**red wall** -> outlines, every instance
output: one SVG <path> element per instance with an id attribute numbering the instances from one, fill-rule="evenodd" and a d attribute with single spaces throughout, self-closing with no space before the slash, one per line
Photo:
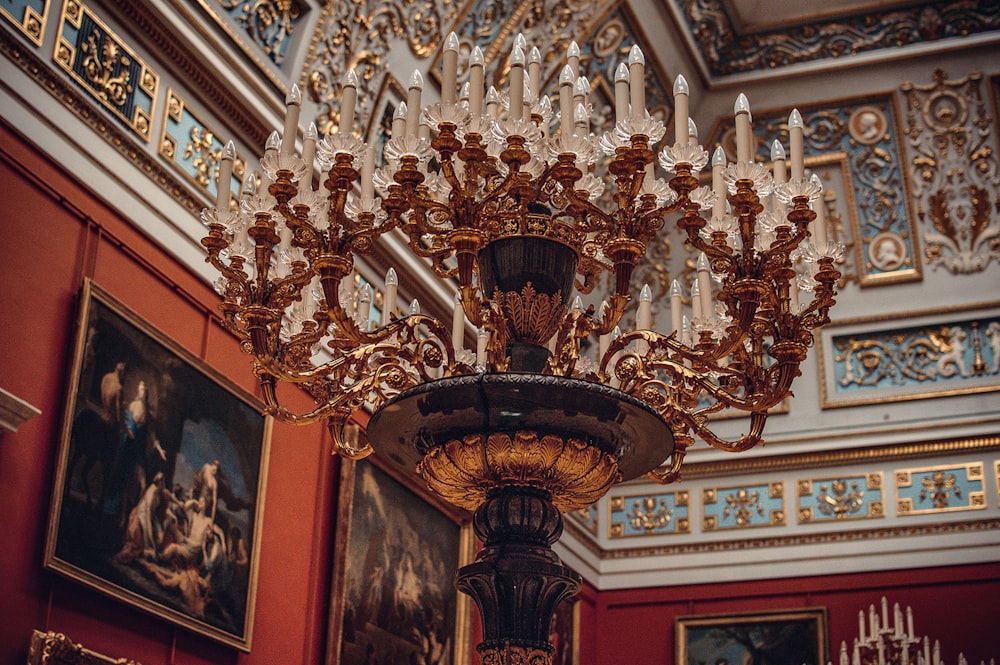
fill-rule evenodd
<path id="1" fill-rule="evenodd" d="M 328 601 L 329 555 L 336 465 L 322 427 L 295 428 L 275 423 L 272 439 L 264 510 L 252 654 L 243 654 L 139 612 L 42 569 L 44 545 L 79 294 L 84 277 L 89 277 L 179 344 L 250 391 L 255 390 L 248 357 L 241 354 L 234 339 L 212 320 L 217 294 L 74 181 L 68 174 L 42 157 L 4 125 L 0 124 L 0 182 L 4 182 L 0 283 L 7 285 L 0 309 L 0 386 L 41 409 L 43 414 L 23 424 L 17 433 L 0 434 L 0 501 L 5 542 L 0 551 L 0 663 L 25 663 L 31 629 L 56 630 L 101 653 L 138 658 L 145 664 L 307 663 L 321 661 Z"/>
<path id="2" fill-rule="evenodd" d="M 43 410 L 14 434 L 0 434 L 0 499 L 4 540 L 0 556 L 0 663 L 24 663 L 31 629 L 56 630 L 104 654 L 136 658 L 145 664 L 302 664 L 322 662 L 326 629 L 337 466 L 322 427 L 293 428 L 276 422 L 272 439 L 263 524 L 252 654 L 244 654 L 160 621 L 41 569 L 78 294 L 84 277 L 88 276 L 173 339 L 248 390 L 255 391 L 247 358 L 240 353 L 234 340 L 213 321 L 216 294 L 54 164 L 39 155 L 0 121 L 0 182 L 4 182 L 0 283 L 7 286 L 0 310 L 0 386 Z M 822 605 L 829 607 L 832 648 L 855 635 L 857 610 L 888 595 L 891 602 L 913 605 L 918 631 L 940 639 L 948 665 L 955 665 L 960 648 L 973 664 L 1000 654 L 995 615 L 1000 607 L 1000 565 L 888 573 L 624 591 L 598 592 L 588 585 L 582 590 L 580 652 L 584 665 L 612 665 L 673 663 L 675 616 Z"/>
<path id="3" fill-rule="evenodd" d="M 593 603 L 584 602 L 581 617 L 581 642 L 588 657 L 581 660 L 584 665 L 650 665 L 674 663 L 674 621 L 680 616 L 778 610 L 825 606 L 828 611 L 830 660 L 838 664 L 840 642 L 847 642 L 849 651 L 858 632 L 858 611 L 873 604 L 879 609 L 883 594 L 888 599 L 890 610 L 895 602 L 913 608 L 915 632 L 941 642 L 941 655 L 946 665 L 956 665 L 961 651 L 972 665 L 1000 657 L 1000 564 L 983 565 L 733 583 L 683 586 L 583 593 L 585 599 L 597 596 Z"/>

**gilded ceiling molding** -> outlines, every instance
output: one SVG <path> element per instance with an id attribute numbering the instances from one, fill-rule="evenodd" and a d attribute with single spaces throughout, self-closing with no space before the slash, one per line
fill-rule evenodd
<path id="1" fill-rule="evenodd" d="M 248 105 L 244 99 L 232 93 L 230 84 L 220 79 L 207 68 L 198 53 L 187 49 L 183 43 L 178 41 L 173 27 L 164 23 L 151 13 L 145 3 L 133 2 L 119 2 L 110 4 L 121 21 L 128 22 L 134 31 L 143 35 L 150 51 L 157 53 L 162 65 L 169 65 L 175 68 L 174 74 L 183 80 L 188 91 L 197 91 L 200 102 L 211 107 L 218 118 L 227 120 L 227 130 L 242 137 L 246 145 L 264 145 L 272 129 L 250 111 L 253 105 Z"/>
<path id="2" fill-rule="evenodd" d="M 217 4 L 241 25 L 252 42 L 258 48 L 275 64 L 279 66 L 283 63 L 294 33 L 304 12 L 299 2 L 292 0 L 253 0 L 249 3 L 245 0 L 216 0 Z"/>
<path id="3" fill-rule="evenodd" d="M 744 458 L 709 462 L 689 462 L 685 464 L 684 479 L 689 480 L 722 476 L 875 463 L 908 459 L 1000 450 L 1000 434 L 976 437 L 935 441 L 852 448 L 769 457 Z"/>
<path id="4" fill-rule="evenodd" d="M 453 21 L 457 13 L 458 0 L 420 0 L 385 2 L 374 0 L 348 0 L 343 2 L 328 2 L 310 42 L 300 81 L 310 100 L 318 106 L 318 112 L 314 119 L 320 134 L 332 133 L 339 123 L 339 105 L 343 78 L 348 71 L 355 70 L 363 87 L 370 92 L 375 90 L 388 70 L 386 58 L 392 41 L 402 36 L 418 58 L 428 58 L 437 50 L 443 38 L 443 32 Z M 358 94 L 356 117 L 371 118 L 375 99 L 373 94 Z"/>
<path id="5" fill-rule="evenodd" d="M 613 560 L 742 551 L 762 548 L 827 545 L 850 542 L 931 536 L 944 536 L 962 533 L 1000 530 L 1000 517 L 978 520 L 957 521 L 931 524 L 922 524 L 818 533 L 808 533 L 801 530 L 792 535 L 741 539 L 721 541 L 710 541 L 616 549 L 603 549 L 588 537 L 579 541 L 602 560 Z"/>
<path id="6" fill-rule="evenodd" d="M 50 68 L 11 34 L 0 29 L 0 53 L 14 63 L 28 76 L 65 106 L 85 124 L 135 166 L 137 170 L 146 175 L 196 218 L 205 204 L 204 199 L 196 196 L 155 158 L 132 140 L 128 134 L 120 129 L 118 124 L 92 105 L 83 92 Z"/>
<path id="7" fill-rule="evenodd" d="M 12 3 L 8 1 L 0 4 L 0 16 L 14 25 L 29 39 L 38 47 L 42 44 L 43 37 L 50 7 L 50 0 L 24 0 L 20 2 Z"/>
<path id="8" fill-rule="evenodd" d="M 711 76 L 717 77 L 750 72 L 760 72 L 794 64 L 827 60 L 836 60 L 863 53 L 959 38 L 1000 29 L 1000 5 L 994 2 L 969 2 L 962 0 L 940 3 L 922 3 L 879 11 L 871 11 L 865 6 L 863 13 L 836 19 L 820 19 L 797 25 L 744 33 L 737 26 L 728 3 L 723 0 L 675 0 Z"/>
<path id="9" fill-rule="evenodd" d="M 944 70 L 938 69 L 933 73 L 933 83 L 925 86 L 904 82 L 901 88 L 907 104 L 905 133 L 910 151 L 910 176 L 918 218 L 922 226 L 925 257 L 929 266 L 943 268 L 954 274 L 969 274 L 983 271 L 993 261 L 1000 261 L 1000 223 L 996 214 L 1000 209 L 1000 169 L 997 157 L 998 146 L 994 126 L 982 90 L 982 74 L 974 72 L 959 80 L 950 80 Z"/>

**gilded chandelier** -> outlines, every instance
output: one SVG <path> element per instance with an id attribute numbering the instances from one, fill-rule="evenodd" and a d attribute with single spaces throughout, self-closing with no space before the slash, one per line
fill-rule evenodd
<path id="1" fill-rule="evenodd" d="M 722 450 L 739 452 L 759 444 L 768 410 L 786 397 L 818 327 L 827 322 L 839 273 L 832 265 L 842 248 L 826 241 L 817 180 L 806 178 L 803 167 L 803 122 L 796 111 L 789 119 L 790 178 L 782 145 L 774 143 L 771 169 L 755 162 L 749 105 L 741 94 L 735 107 L 737 162 L 729 164 L 721 148 L 710 156 L 691 134 L 687 83 L 679 76 L 674 87 L 674 141 L 653 152 L 667 131 L 644 107 L 644 56 L 636 46 L 614 76 L 615 126 L 599 137 L 590 130 L 590 85 L 579 73 L 580 49 L 571 44 L 554 102 L 541 94 L 541 54 L 520 35 L 513 44 L 505 93 L 485 89 L 483 52 L 472 49 L 467 84 L 457 88 L 458 39 L 451 34 L 444 45 L 441 101 L 422 107 L 423 81 L 415 72 L 384 148 L 384 166 L 377 169 L 374 149 L 353 135 L 358 79 L 346 76 L 338 131 L 319 140 L 311 127 L 297 155 L 295 139 L 301 102 L 296 89 L 290 94 L 283 135 L 272 134 L 260 163 L 263 182 L 247 181 L 236 212 L 230 209 L 231 147 L 223 155 L 217 204 L 204 212 L 208 259 L 220 272 L 223 322 L 252 357 L 268 408 L 278 419 L 297 424 L 326 419 L 339 454 L 358 460 L 374 451 L 345 427 L 354 411 L 370 408 L 367 436 L 387 457 L 416 471 L 437 495 L 476 512 L 473 524 L 485 546 L 474 563 L 459 570 L 458 588 L 474 597 L 481 610 L 484 640 L 478 648 L 484 663 L 552 662 L 547 630 L 554 607 L 579 589 L 579 579 L 550 549 L 562 530 L 560 513 L 592 504 L 615 483 L 645 474 L 664 484 L 678 479 L 686 450 L 697 437 Z M 395 273 L 387 275 L 381 322 L 369 324 L 370 292 L 364 292 L 356 308 L 343 295 L 353 284 L 354 257 L 368 255 L 387 232 L 405 235 L 409 250 L 458 291 L 452 322 L 422 314 L 415 300 L 407 314 L 399 311 Z M 670 294 L 670 333 L 652 330 L 652 300 L 648 287 L 639 296 L 633 331 L 618 329 L 631 302 L 632 274 L 670 214 L 700 257 L 687 311 L 676 282 Z M 710 416 L 725 408 L 749 413 L 749 431 L 734 441 L 724 440 L 710 430 Z M 300 385 L 317 404 L 309 413 L 291 413 L 277 398 L 278 381 Z M 606 301 L 585 307 L 579 294 L 591 294 L 608 274 Z M 476 352 L 463 348 L 467 321 L 478 329 Z M 697 175 L 711 160 L 712 186 L 701 186 Z M 582 350 L 590 337 L 596 356 Z M 657 178 L 657 163 L 670 178 Z"/>

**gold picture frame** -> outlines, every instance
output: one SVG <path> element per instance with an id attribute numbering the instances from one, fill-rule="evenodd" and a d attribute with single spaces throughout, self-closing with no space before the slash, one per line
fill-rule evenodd
<path id="1" fill-rule="evenodd" d="M 246 652 L 250 651 L 271 423 L 260 402 L 160 332 L 88 279 L 82 290 L 43 566 L 65 577 L 171 623 Z"/>
<path id="2" fill-rule="evenodd" d="M 472 561 L 474 547 L 470 514 L 437 501 L 417 485 L 415 479 L 397 466 L 377 464 L 368 459 L 357 462 L 342 459 L 326 663 L 330 665 L 362 665 L 369 662 L 408 662 L 413 654 L 440 665 L 468 665 L 471 653 L 471 599 L 457 591 L 453 582 L 456 569 Z"/>
<path id="3" fill-rule="evenodd" d="M 827 607 L 810 608 L 731 614 L 684 616 L 675 618 L 676 654 L 675 665 L 732 665 L 744 662 L 765 662 L 771 665 L 824 665 L 829 657 Z M 764 659 L 752 651 L 767 643 L 769 651 Z"/>
<path id="4" fill-rule="evenodd" d="M 44 633 L 34 629 L 30 642 L 28 658 L 28 665 L 142 665 L 138 661 L 126 658 L 114 658 L 103 655 L 86 648 L 78 643 L 74 643 L 70 638 L 63 634 L 50 631 Z"/>

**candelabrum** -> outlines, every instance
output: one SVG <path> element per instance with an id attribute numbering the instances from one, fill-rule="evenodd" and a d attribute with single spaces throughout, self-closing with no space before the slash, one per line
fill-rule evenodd
<path id="1" fill-rule="evenodd" d="M 932 648 L 929 636 L 920 637 L 914 633 L 914 619 L 912 609 L 907 607 L 904 615 L 898 602 L 894 604 L 890 625 L 888 600 L 882 596 L 880 614 L 874 604 L 870 605 L 868 615 L 862 610 L 858 612 L 858 637 L 854 638 L 853 648 L 849 651 L 846 641 L 841 643 L 839 659 L 839 665 L 944 665 L 939 641 L 935 640 Z M 968 665 L 966 658 L 960 653 L 957 661 L 958 665 Z M 990 665 L 995 662 L 991 658 Z"/>
<path id="2" fill-rule="evenodd" d="M 654 151 L 667 129 L 644 109 L 644 56 L 636 46 L 615 73 L 615 127 L 599 137 L 590 131 L 590 83 L 579 75 L 579 48 L 572 44 L 558 80 L 557 103 L 541 93 L 541 54 L 518 35 L 510 57 L 506 91 L 484 90 L 484 58 L 477 46 L 470 55 L 467 84 L 457 84 L 458 40 L 451 34 L 444 45 L 441 101 L 421 107 L 423 80 L 415 72 L 377 169 L 374 149 L 353 135 L 358 79 L 345 76 L 338 131 L 320 139 L 311 126 L 299 154 L 294 147 L 301 100 L 296 89 L 289 96 L 283 137 L 273 133 L 260 162 L 262 182 L 249 178 L 235 212 L 228 187 L 234 150 L 228 147 L 221 161 L 218 202 L 204 212 L 208 260 L 219 270 L 222 320 L 250 355 L 268 408 L 277 418 L 294 424 L 327 420 L 338 454 L 360 460 L 376 447 L 416 470 L 434 493 L 475 512 L 474 527 L 487 547 L 459 576 L 459 587 L 477 599 L 484 621 L 483 659 L 549 654 L 547 631 L 553 607 L 579 587 L 575 574 L 561 566 L 549 547 L 561 532 L 561 512 L 590 505 L 617 482 L 643 475 L 664 483 L 678 479 L 686 450 L 697 437 L 722 450 L 740 452 L 759 444 L 768 410 L 788 395 L 817 327 L 827 322 L 839 273 L 832 265 L 843 248 L 825 238 L 818 182 L 803 171 L 803 123 L 797 111 L 789 119 L 791 177 L 782 146 L 775 141 L 772 168 L 755 162 L 749 104 L 741 94 L 735 107 L 737 160 L 730 164 L 720 148 L 709 158 L 688 118 L 688 86 L 682 76 L 674 84 L 674 142 Z M 458 292 L 452 322 L 425 315 L 414 300 L 407 313 L 399 311 L 394 271 L 387 276 L 380 323 L 369 323 L 370 291 L 356 308 L 343 297 L 357 257 L 367 255 L 386 233 L 403 234 L 409 249 Z M 670 293 L 670 333 L 653 331 L 650 289 L 641 292 L 632 332 L 618 327 L 631 301 L 632 274 L 670 215 L 675 217 L 689 244 L 701 254 L 687 312 L 677 282 Z M 724 408 L 749 413 L 749 432 L 727 441 L 710 430 L 711 416 Z M 277 383 L 297 384 L 316 400 L 309 413 L 292 413 L 278 401 Z M 364 443 L 343 434 L 351 414 L 367 407 L 373 413 Z M 606 284 L 605 302 L 585 307 L 579 295 L 590 293 Z M 468 321 L 478 329 L 476 353 L 463 347 Z M 712 186 L 701 186 L 697 175 L 711 162 Z M 597 358 L 580 351 L 586 338 L 597 340 Z"/>

